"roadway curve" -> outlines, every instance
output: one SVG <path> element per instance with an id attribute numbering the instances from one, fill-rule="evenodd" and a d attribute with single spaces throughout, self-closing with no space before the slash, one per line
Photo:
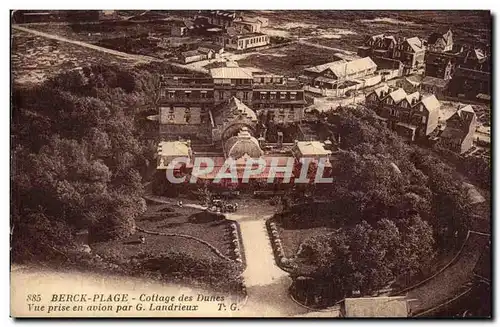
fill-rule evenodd
<path id="1" fill-rule="evenodd" d="M 448 264 L 435 274 L 411 287 L 398 292 L 393 295 L 402 295 L 406 294 L 408 299 L 412 316 L 416 316 L 433 310 L 451 299 L 464 292 L 464 285 L 467 285 L 473 277 L 473 271 L 485 247 L 490 240 L 490 235 L 478 232 L 470 231 L 459 252 Z"/>

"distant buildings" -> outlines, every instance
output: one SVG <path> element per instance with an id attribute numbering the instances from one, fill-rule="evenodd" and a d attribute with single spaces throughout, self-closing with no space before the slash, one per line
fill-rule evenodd
<path id="1" fill-rule="evenodd" d="M 378 66 L 368 57 L 357 59 L 349 62 L 342 60 L 332 62 L 304 69 L 303 73 L 299 78 L 309 86 L 307 90 L 329 96 L 340 96 L 345 95 L 347 91 L 356 90 L 379 83 L 381 80 L 381 75 L 375 75 Z"/>
<path id="2" fill-rule="evenodd" d="M 264 27 L 268 25 L 268 19 L 260 17 L 251 17 L 234 12 L 228 11 L 219 11 L 201 12 L 197 17 L 199 19 L 206 19 L 209 24 L 221 28 L 223 32 L 222 34 L 216 36 L 216 43 L 226 48 L 242 51 L 253 48 L 265 46 L 270 44 L 270 36 L 261 33 L 261 27 Z"/>
<path id="3" fill-rule="evenodd" d="M 450 150 L 460 154 L 468 151 L 473 146 L 474 136 L 477 126 L 477 117 L 471 105 L 467 105 L 459 110 L 446 121 L 446 127 L 439 137 L 439 143 Z"/>
<path id="4" fill-rule="evenodd" d="M 373 58 L 380 57 L 400 60 L 404 66 L 404 75 L 409 74 L 423 67 L 424 63 L 426 48 L 423 40 L 417 37 L 407 38 L 397 38 L 391 35 L 386 35 L 382 34 L 368 37 L 365 41 L 363 45 L 359 47 L 357 52 L 359 56 L 364 57 L 368 56 Z"/>
<path id="5" fill-rule="evenodd" d="M 270 38 L 268 35 L 261 33 L 226 33 L 216 37 L 216 43 L 226 48 L 234 50 L 245 50 L 253 48 L 265 46 L 270 44 Z"/>
<path id="6" fill-rule="evenodd" d="M 435 130 L 438 125 L 440 103 L 434 95 L 429 95 L 425 96 L 418 92 L 408 94 L 401 88 L 395 89 L 384 85 L 369 93 L 366 97 L 366 104 L 375 110 L 380 117 L 384 120 L 389 128 L 396 131 L 399 135 L 410 141 L 414 141 L 419 138 L 424 138 L 428 136 Z"/>
<path id="7" fill-rule="evenodd" d="M 453 34 L 451 30 L 447 29 L 446 31 L 438 32 L 434 32 L 428 37 L 427 41 L 427 45 L 428 51 L 440 53 L 441 52 L 447 52 L 452 50 L 454 45 L 453 40 Z"/>
<path id="8" fill-rule="evenodd" d="M 425 58 L 425 90 L 432 92 L 439 96 L 449 95 L 466 97 L 472 99 L 476 99 L 479 95 L 484 96 L 491 94 L 490 56 L 483 50 L 475 47 L 463 46 L 459 46 L 453 42 L 453 34 L 451 30 L 447 30 L 445 33 L 437 32 L 432 33 L 427 40 L 428 48 L 428 52 Z"/>

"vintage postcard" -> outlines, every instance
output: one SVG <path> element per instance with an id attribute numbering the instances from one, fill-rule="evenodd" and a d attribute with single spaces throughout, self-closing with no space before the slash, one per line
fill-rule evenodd
<path id="1" fill-rule="evenodd" d="M 492 14 L 488 11 L 206 10 L 11 10 L 11 143 L 10 292 L 12 317 L 232 317 L 411 318 L 430 317 L 491 318 L 491 196 Z"/>

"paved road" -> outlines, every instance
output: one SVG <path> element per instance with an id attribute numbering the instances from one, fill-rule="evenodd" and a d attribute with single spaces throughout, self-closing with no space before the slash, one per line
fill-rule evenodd
<path id="1" fill-rule="evenodd" d="M 68 43 L 102 52 L 121 57 L 126 59 L 135 61 L 138 63 L 161 62 L 167 62 L 161 59 L 149 56 L 132 54 L 127 53 L 95 45 L 85 42 L 76 40 L 72 40 L 58 35 L 46 33 L 21 26 L 17 25 L 12 25 L 12 28 L 21 31 L 33 34 L 39 36 L 55 40 L 62 42 Z M 182 65 L 176 63 L 168 62 L 170 65 L 198 72 L 206 72 L 206 70 L 202 70 L 195 68 Z"/>
<path id="2" fill-rule="evenodd" d="M 472 279 L 474 269 L 485 247 L 488 243 L 490 239 L 490 235 L 476 232 L 471 232 L 464 245 L 462 250 L 455 260 L 445 269 L 432 278 L 406 293 L 410 300 L 410 306 L 413 314 L 427 311 L 447 301 L 464 291 L 464 285 Z"/>

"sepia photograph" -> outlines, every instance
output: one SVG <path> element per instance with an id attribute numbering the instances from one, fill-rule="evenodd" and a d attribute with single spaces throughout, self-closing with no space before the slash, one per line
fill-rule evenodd
<path id="1" fill-rule="evenodd" d="M 10 314 L 12 318 L 140 317 L 145 318 L 245 317 L 260 318 L 418 318 L 492 319 L 492 160 L 492 12 L 485 10 L 282 10 L 176 9 L 166 10 L 10 10 L 10 242 Z"/>

